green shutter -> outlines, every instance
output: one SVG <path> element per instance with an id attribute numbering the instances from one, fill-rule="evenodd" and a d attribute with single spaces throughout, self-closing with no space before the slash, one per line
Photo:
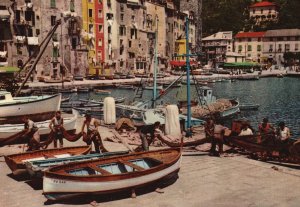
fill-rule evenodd
<path id="1" fill-rule="evenodd" d="M 250 45 L 248 45 L 248 51 L 252 51 L 252 46 Z"/>
<path id="2" fill-rule="evenodd" d="M 261 50 L 261 45 L 258 45 L 257 47 L 257 51 L 260 52 Z"/>
<path id="3" fill-rule="evenodd" d="M 71 0 L 70 3 L 70 10 L 71 12 L 75 12 L 75 7 L 74 0 Z"/>
<path id="4" fill-rule="evenodd" d="M 56 8 L 56 0 L 50 0 L 50 7 L 52 8 Z"/>

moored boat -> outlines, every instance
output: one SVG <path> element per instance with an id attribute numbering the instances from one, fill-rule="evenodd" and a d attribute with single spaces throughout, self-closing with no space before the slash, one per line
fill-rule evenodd
<path id="1" fill-rule="evenodd" d="M 0 125 L 0 147 L 4 141 L 5 142 L 9 137 L 21 132 L 24 128 L 24 124 L 7 124 L 5 125 Z M 76 129 L 76 121 L 78 117 L 78 114 L 74 114 L 73 116 L 65 117 L 63 118 L 64 122 L 64 129 L 68 132 L 74 132 Z M 51 131 L 49 127 L 50 121 L 52 120 L 46 120 L 48 121 L 36 122 L 36 124 L 39 129 L 39 134 L 42 136 L 49 135 Z M 16 142 L 16 143 L 20 143 L 17 139 Z M 11 144 L 15 144 L 13 143 L 8 143 Z"/>
<path id="2" fill-rule="evenodd" d="M 12 97 L 11 93 L 4 91 L 0 91 L 0 124 L 17 124 L 22 123 L 22 117 L 27 116 L 32 120 L 36 122 L 50 119 L 54 116 L 55 112 L 59 110 L 61 101 L 61 94 L 51 95 L 36 96 L 22 97 Z"/>
<path id="3" fill-rule="evenodd" d="M 111 93 L 111 91 L 105 90 L 96 89 L 93 91 L 97 94 L 102 95 L 110 95 Z"/>
<path id="4" fill-rule="evenodd" d="M 51 168 L 45 172 L 43 179 L 43 193 L 48 200 L 59 200 L 68 198 L 82 194 L 99 194 L 119 191 L 141 187 L 152 183 L 166 177 L 171 174 L 178 172 L 180 168 L 181 158 L 181 150 L 177 148 L 175 149 L 166 149 L 154 151 L 143 152 L 109 158 L 95 160 L 76 163 L 72 163 Z"/>
<path id="5" fill-rule="evenodd" d="M 239 108 L 241 109 L 239 110 L 259 110 L 257 109 L 261 106 L 259 104 L 247 103 L 243 103 L 245 104 L 240 104 Z"/>
<path id="6" fill-rule="evenodd" d="M 37 150 L 37 151 L 21 153 L 19 154 L 14 154 L 6 156 L 5 157 L 5 161 L 8 166 L 11 170 L 14 175 L 17 175 L 26 172 L 26 169 L 25 162 L 31 161 L 44 160 L 50 158 L 60 158 L 74 156 L 74 155 L 87 154 L 91 150 L 91 146 L 80 146 L 78 147 L 70 147 L 55 149 Z"/>
<path id="7" fill-rule="evenodd" d="M 93 154 L 81 155 L 77 155 L 69 157 L 59 158 L 52 158 L 44 160 L 30 161 L 29 161 L 25 163 L 28 173 L 33 177 L 41 177 L 43 176 L 43 172 L 47 170 L 51 167 L 57 166 L 63 164 L 71 163 L 76 162 L 88 161 L 114 156 L 127 154 L 130 152 L 128 151 L 119 151 L 115 152 L 107 152 L 99 154 L 100 153 Z"/>

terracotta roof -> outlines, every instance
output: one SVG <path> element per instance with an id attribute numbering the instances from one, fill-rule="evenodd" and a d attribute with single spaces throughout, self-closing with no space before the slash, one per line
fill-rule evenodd
<path id="1" fill-rule="evenodd" d="M 251 38 L 264 37 L 264 36 L 266 32 L 242 32 L 238 33 L 235 37 L 236 38 Z"/>
<path id="2" fill-rule="evenodd" d="M 256 7 L 265 7 L 274 6 L 278 6 L 276 4 L 268 1 L 261 1 L 263 2 L 259 2 L 254 4 L 250 6 L 251 8 Z"/>

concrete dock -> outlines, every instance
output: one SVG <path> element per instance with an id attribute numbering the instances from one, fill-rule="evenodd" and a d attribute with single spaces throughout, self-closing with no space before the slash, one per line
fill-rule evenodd
<path id="1" fill-rule="evenodd" d="M 242 156 L 237 155 L 219 158 L 207 156 L 207 153 L 199 152 L 185 152 L 183 158 L 181 169 L 179 173 L 179 177 L 174 183 L 163 188 L 164 193 L 161 194 L 153 191 L 138 193 L 135 199 L 130 198 L 130 193 L 123 195 L 117 194 L 88 198 L 79 202 L 74 200 L 66 203 L 48 203 L 42 193 L 41 185 L 34 184 L 29 179 L 18 180 L 11 175 L 11 172 L 4 161 L 3 155 L 22 152 L 22 145 L 15 145 L 0 148 L 0 180 L 1 184 L 0 191 L 0 202 L 1 206 L 10 207 L 37 207 L 48 205 L 55 207 L 66 206 L 92 206 L 91 201 L 96 201 L 96 206 L 123 207 L 131 206 L 168 207 L 187 206 L 196 207 L 203 206 L 207 207 L 211 206 L 238 207 L 248 206 L 255 207 L 298 207 L 300 202 L 300 173 L 299 168 L 294 168 L 251 160 Z M 112 151 L 127 149 L 121 144 L 113 143 L 104 141 L 105 147 Z M 84 144 L 81 140 L 75 143 L 70 143 L 65 140 L 65 146 L 83 145 Z M 105 137 L 105 133 L 101 136 Z"/>

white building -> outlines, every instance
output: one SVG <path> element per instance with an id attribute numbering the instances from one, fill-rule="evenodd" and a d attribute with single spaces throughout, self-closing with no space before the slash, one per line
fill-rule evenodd
<path id="1" fill-rule="evenodd" d="M 232 31 L 225 31 L 223 32 L 219 32 L 207 37 L 203 38 L 202 41 L 202 45 L 204 53 L 207 55 L 207 59 L 208 61 L 212 61 L 216 63 L 220 63 L 224 62 L 226 57 L 225 56 L 227 52 L 232 52 L 233 50 L 233 36 Z"/>
<path id="2" fill-rule="evenodd" d="M 263 22 L 273 21 L 277 21 L 278 19 L 278 10 L 279 8 L 275 3 L 267 1 L 263 1 L 254 4 L 250 6 L 249 10 L 250 14 L 249 14 L 251 19 L 252 18 L 255 20 L 256 24 L 259 24 Z"/>
<path id="3" fill-rule="evenodd" d="M 234 48 L 235 46 L 235 52 L 236 52 L 245 56 L 247 61 L 261 63 L 263 59 L 262 53 L 263 55 L 263 37 L 265 36 L 265 32 L 239 32 L 235 37 Z"/>
<path id="4" fill-rule="evenodd" d="M 264 55 L 268 60 L 270 62 L 277 65 L 283 65 L 284 61 L 284 53 L 291 52 L 295 53 L 300 51 L 300 29 L 283 29 L 281 30 L 268 30 L 265 34 L 263 40 L 264 41 L 263 52 Z"/>

